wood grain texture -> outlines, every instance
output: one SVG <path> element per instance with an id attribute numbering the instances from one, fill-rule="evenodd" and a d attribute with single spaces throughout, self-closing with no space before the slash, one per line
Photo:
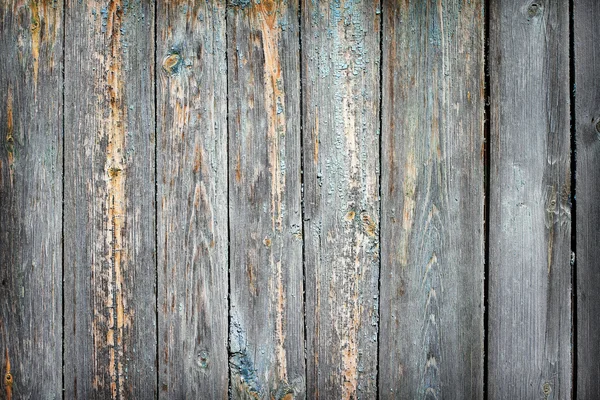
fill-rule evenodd
<path id="1" fill-rule="evenodd" d="M 230 257 L 231 306 L 230 311 L 230 346 L 231 394 L 233 398 L 259 398 L 269 399 L 304 398 L 305 392 L 302 242 L 299 47 L 298 1 L 262 0 L 254 2 L 234 2 L 228 11 L 227 22 L 229 84 L 229 203 L 231 240 Z"/>
<path id="2" fill-rule="evenodd" d="M 63 1 L 3 1 L 0 5 L 0 115 L 0 378 L 0 398 L 59 398 L 61 394 L 62 336 L 62 257 L 61 234 L 62 208 L 62 101 Z"/>
<path id="3" fill-rule="evenodd" d="M 65 216 L 64 225 L 65 269 L 65 358 L 64 377 L 66 398 L 156 398 L 156 342 L 155 181 L 154 156 L 155 151 L 154 76 L 154 7 L 150 2 L 109 0 L 84 2 L 69 0 L 66 4 L 65 107 Z"/>
<path id="4" fill-rule="evenodd" d="M 372 398 L 376 395 L 379 255 L 379 180 L 380 6 L 378 2 L 341 1 L 323 2 L 305 0 L 302 4 L 303 131 L 306 287 L 307 357 L 308 398 Z"/>
<path id="5" fill-rule="evenodd" d="M 171 1 L 158 3 L 157 24 L 158 112 L 158 205 L 159 337 L 159 397 L 167 399 L 199 398 L 222 399 L 228 396 L 228 369 L 227 346 L 228 318 L 227 298 L 228 292 L 227 145 L 225 1 Z"/>
<path id="6" fill-rule="evenodd" d="M 483 397 L 483 371 L 484 165 L 483 138 L 484 84 L 483 1 L 444 1 L 408 1 L 401 5 L 388 0 L 383 7 L 383 97 L 382 123 L 381 320 L 379 366 L 380 398 L 443 399 L 478 399 Z"/>
<path id="7" fill-rule="evenodd" d="M 569 11 L 567 2 L 533 2 L 514 0 L 490 3 L 489 69 L 491 82 L 490 139 L 489 303 L 488 386 L 490 398 L 524 398 L 569 399 L 571 395 L 571 287 L 570 242 L 571 227 L 569 133 Z"/>
<path id="8" fill-rule="evenodd" d="M 598 199 L 600 184 L 600 87 L 598 80 L 600 69 L 598 62 L 600 55 L 600 3 L 592 0 L 575 0 L 573 8 L 575 85 L 575 119 L 577 160 L 576 173 L 577 212 L 576 216 L 577 318 L 577 398 L 582 399 L 600 398 L 600 344 L 598 340 L 600 336 L 600 276 L 598 272 L 600 253 L 598 246 L 600 239 L 600 203 Z"/>

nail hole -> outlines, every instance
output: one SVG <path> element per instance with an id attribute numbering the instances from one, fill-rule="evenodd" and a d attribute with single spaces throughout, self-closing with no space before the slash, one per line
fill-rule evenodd
<path id="1" fill-rule="evenodd" d="M 209 355 L 207 351 L 206 350 L 199 352 L 197 362 L 199 367 L 203 369 L 207 369 L 208 368 L 209 360 Z"/>
<path id="2" fill-rule="evenodd" d="M 167 56 L 163 61 L 163 66 L 162 64 L 163 71 L 169 75 L 177 74 L 180 70 L 181 65 L 183 60 L 181 55 L 177 52 L 173 52 Z"/>
<path id="3" fill-rule="evenodd" d="M 539 13 L 541 6 L 537 3 L 532 3 L 528 8 L 527 13 L 528 11 L 528 16 L 531 18 L 537 16 Z"/>
<path id="4" fill-rule="evenodd" d="M 545 382 L 543 386 L 543 392 L 546 396 L 550 394 L 551 392 L 551 387 L 550 383 L 546 382 Z"/>

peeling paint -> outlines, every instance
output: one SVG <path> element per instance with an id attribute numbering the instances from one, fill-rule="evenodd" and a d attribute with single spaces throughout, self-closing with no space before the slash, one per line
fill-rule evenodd
<path id="1" fill-rule="evenodd" d="M 251 5 L 252 4 L 252 0 L 231 0 L 230 4 L 233 6 L 239 7 L 243 9 Z"/>
<path id="2" fill-rule="evenodd" d="M 246 335 L 238 322 L 234 319 L 230 328 L 230 352 L 229 363 L 231 368 L 232 378 L 231 383 L 235 390 L 252 398 L 261 399 L 264 395 L 256 369 L 253 360 L 246 347 Z"/>

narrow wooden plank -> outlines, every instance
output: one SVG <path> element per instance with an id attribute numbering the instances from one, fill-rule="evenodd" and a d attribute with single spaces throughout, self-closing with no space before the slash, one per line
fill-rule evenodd
<path id="1" fill-rule="evenodd" d="M 526 398 L 567 399 L 571 398 L 571 315 L 570 218 L 569 49 L 569 15 L 568 2 L 537 2 L 514 0 L 490 3 L 489 67 L 491 83 L 490 158 L 489 287 L 488 361 L 489 375 L 488 386 L 490 398 Z"/>
<path id="2" fill-rule="evenodd" d="M 61 397 L 62 333 L 62 251 L 61 240 L 62 218 L 62 101 L 63 1 L 32 1 L 25 2 L 3 1 L 0 5 L 0 113 L 0 377 L 0 398 L 57 398 Z"/>
<path id="3" fill-rule="evenodd" d="M 151 2 L 110 0 L 87 1 L 67 0 L 66 5 L 65 104 L 65 209 L 64 236 L 65 258 L 65 398 L 151 398 L 156 396 L 156 339 L 155 186 L 154 155 L 155 151 L 154 102 L 154 7 Z"/>
<path id="4" fill-rule="evenodd" d="M 600 203 L 598 199 L 598 188 L 600 188 L 600 87 L 598 83 L 600 50 L 600 3 L 592 0 L 575 0 L 573 9 L 575 85 L 576 89 L 575 102 L 575 118 L 577 159 L 576 174 L 577 212 L 576 216 L 577 300 L 577 379 L 577 398 L 582 399 L 600 398 L 600 344 L 598 340 L 600 336 L 600 291 L 600 278 L 598 271 L 600 252 L 598 245 L 600 241 Z"/>
<path id="5" fill-rule="evenodd" d="M 377 363 L 379 247 L 379 180 L 380 6 L 378 2 L 323 2 L 304 0 L 302 6 L 303 125 L 304 162 L 306 293 L 308 398 L 372 398 L 376 395 Z"/>
<path id="6" fill-rule="evenodd" d="M 379 382 L 380 398 L 423 398 L 474 399 L 483 398 L 483 288 L 484 266 L 484 45 L 483 38 L 484 28 L 483 1 L 413 1 L 400 4 L 384 2 L 383 19 L 382 189 L 381 251 L 382 255 L 381 288 L 380 377 Z"/>
<path id="7" fill-rule="evenodd" d="M 159 394 L 161 398 L 198 398 L 222 399 L 228 397 L 228 365 L 227 342 L 228 322 L 227 151 L 227 92 L 225 22 L 225 1 L 192 1 L 158 2 L 157 29 L 158 103 L 158 151 L 157 156 L 158 200 L 159 342 Z"/>
<path id="8" fill-rule="evenodd" d="M 229 89 L 229 157 L 231 257 L 230 278 L 231 282 L 230 343 L 231 393 L 233 398 L 303 398 L 305 394 L 301 186 L 299 45 L 298 2 L 294 0 L 263 0 L 232 3 L 227 16 Z"/>

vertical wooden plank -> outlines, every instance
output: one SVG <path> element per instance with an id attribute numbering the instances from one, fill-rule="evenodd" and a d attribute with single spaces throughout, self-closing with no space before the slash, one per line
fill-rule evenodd
<path id="1" fill-rule="evenodd" d="M 66 5 L 65 106 L 65 220 L 64 226 L 65 266 L 65 398 L 151 398 L 156 396 L 156 266 L 155 261 L 154 78 L 154 7 L 151 2 L 110 0 L 86 1 L 68 0 Z"/>
<path id="2" fill-rule="evenodd" d="M 484 67 L 484 28 L 483 1 L 415 1 L 400 4 L 390 1 L 384 2 L 383 16 L 382 193 L 381 249 L 382 255 L 381 288 L 380 377 L 379 386 L 381 398 L 429 398 L 474 399 L 483 397 L 483 287 L 484 265 Z"/>
<path id="3" fill-rule="evenodd" d="M 576 224 L 577 290 L 577 376 L 577 398 L 582 399 L 600 398 L 600 344 L 598 340 L 600 336 L 600 294 L 598 290 L 600 286 L 600 276 L 598 272 L 600 253 L 598 246 L 600 239 L 600 203 L 598 199 L 598 188 L 600 188 L 600 87 L 598 83 L 600 68 L 598 61 L 600 54 L 600 4 L 592 0 L 575 0 L 573 12 L 575 85 L 576 89 L 575 104 L 575 118 L 577 159 L 576 178 L 577 206 Z"/>
<path id="4" fill-rule="evenodd" d="M 32 1 L 23 2 L 3 1 L 0 5 L 0 117 L 0 380 L 0 398 L 52 398 L 61 396 L 62 334 L 62 248 L 61 244 L 62 204 L 62 131 L 63 1 Z"/>
<path id="5" fill-rule="evenodd" d="M 489 299 L 488 386 L 490 398 L 528 398 L 569 399 L 571 395 L 571 326 L 570 205 L 569 109 L 569 2 L 537 2 L 512 0 L 490 3 L 489 67 L 491 80 L 489 269 Z"/>
<path id="6" fill-rule="evenodd" d="M 161 398 L 199 398 L 222 399 L 228 396 L 228 361 L 227 348 L 228 314 L 227 301 L 228 289 L 227 150 L 227 92 L 225 24 L 225 1 L 193 1 L 158 2 L 157 27 L 158 103 L 158 148 L 157 157 L 158 179 L 158 227 L 159 315 L 159 394 Z"/>
<path id="7" fill-rule="evenodd" d="M 299 43 L 298 4 L 296 0 L 233 1 L 227 16 L 229 88 L 229 157 L 231 256 L 230 279 L 231 283 L 230 342 L 231 393 L 233 398 L 302 398 L 305 394 L 301 191 Z"/>
<path id="8" fill-rule="evenodd" d="M 308 398 L 372 398 L 376 395 L 377 363 L 379 247 L 379 184 L 380 6 L 378 2 L 346 1 L 321 2 L 305 0 L 302 5 L 303 126 L 304 162 L 306 293 Z"/>

